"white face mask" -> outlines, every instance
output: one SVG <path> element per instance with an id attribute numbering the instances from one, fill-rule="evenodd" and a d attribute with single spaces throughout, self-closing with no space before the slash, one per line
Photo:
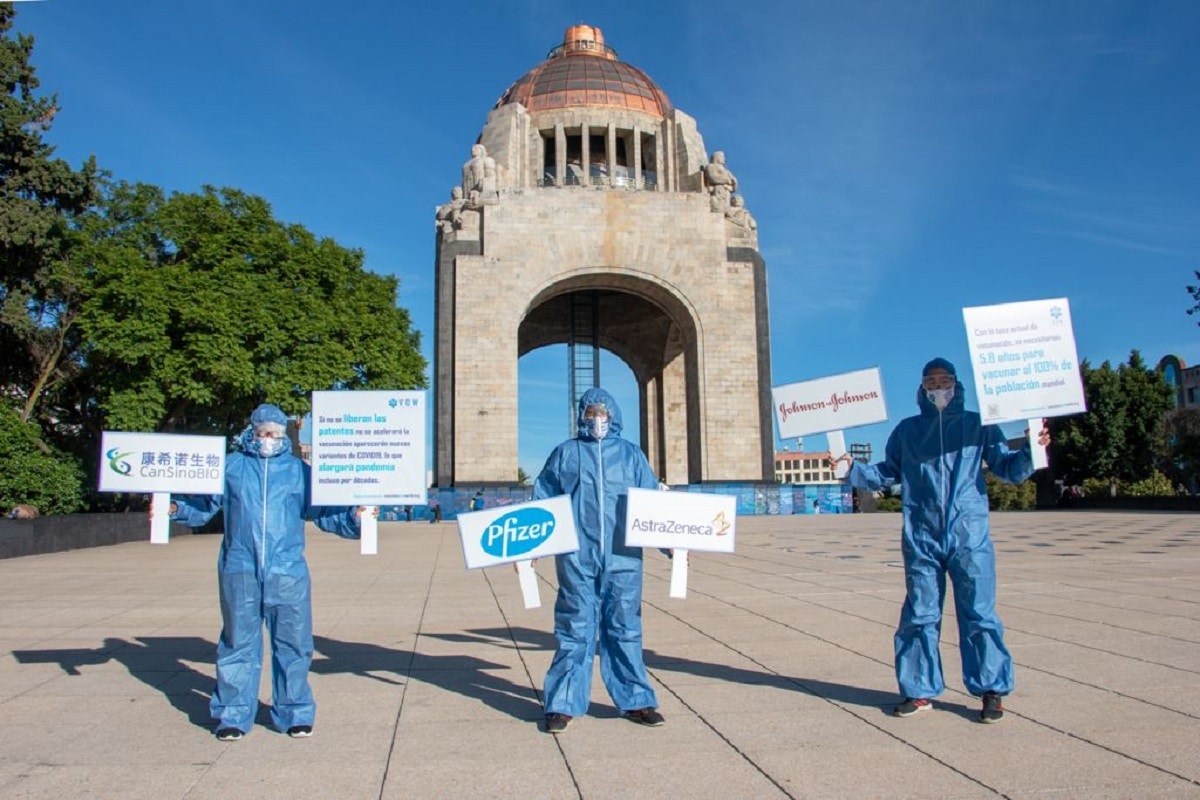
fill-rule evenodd
<path id="1" fill-rule="evenodd" d="M 587 420 L 588 426 L 588 432 L 591 437 L 598 440 L 604 439 L 609 431 L 610 421 L 608 417 L 592 417 Z"/>
<path id="2" fill-rule="evenodd" d="M 285 442 L 283 438 L 264 437 L 256 439 L 259 454 L 265 458 L 269 458 L 279 454 L 284 450 Z"/>
<path id="3" fill-rule="evenodd" d="M 940 411 L 944 410 L 949 404 L 954 396 L 954 388 L 942 389 L 927 390 L 927 397 L 932 404 Z"/>

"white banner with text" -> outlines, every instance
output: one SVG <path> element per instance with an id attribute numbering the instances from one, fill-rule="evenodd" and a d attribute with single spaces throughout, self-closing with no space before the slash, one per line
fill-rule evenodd
<path id="1" fill-rule="evenodd" d="M 772 388 L 772 395 L 780 439 L 796 438 L 811 434 L 845 430 L 851 428 L 886 421 L 888 418 L 880 374 L 877 367 L 865 369 Z"/>
<path id="2" fill-rule="evenodd" d="M 321 391 L 312 394 L 312 503 L 317 506 L 426 504 L 426 428 L 427 396 L 425 391 Z"/>
<path id="3" fill-rule="evenodd" d="M 1066 298 L 1021 302 L 962 309 L 980 412 L 985 424 L 1070 415 L 1086 411 L 1086 400 L 1077 357 L 1069 304 Z"/>
<path id="4" fill-rule="evenodd" d="M 670 492 L 633 488 L 628 491 L 628 503 L 626 515 L 626 545 L 635 547 L 734 553 L 736 526 L 736 496 L 674 491 Z"/>
<path id="5" fill-rule="evenodd" d="M 98 487 L 99 492 L 121 492 L 216 495 L 223 493 L 226 446 L 225 437 L 159 433 L 139 433 L 103 431 L 101 441 Z"/>
<path id="6" fill-rule="evenodd" d="M 561 495 L 552 498 L 458 514 L 457 521 L 467 569 L 473 569 L 573 552 L 579 549 L 577 532 L 569 495 Z"/>

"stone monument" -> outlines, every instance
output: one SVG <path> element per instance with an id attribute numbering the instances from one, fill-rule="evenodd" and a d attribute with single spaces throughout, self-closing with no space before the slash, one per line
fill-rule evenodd
<path id="1" fill-rule="evenodd" d="M 581 24 L 567 29 L 563 42 L 499 97 L 463 168 L 460 191 L 438 210 L 434 369 L 434 480 L 438 486 L 516 482 L 518 462 L 518 359 L 536 349 L 570 340 L 572 309 L 585 302 L 594 314 L 595 345 L 621 358 L 637 379 L 641 443 L 660 479 L 671 484 L 740 481 L 774 481 L 766 269 L 757 245 L 757 229 L 719 150 L 709 158 L 697 127 L 644 72 L 618 59 L 596 27 Z M 563 380 L 564 411 L 561 434 L 567 435 L 567 377 Z"/>

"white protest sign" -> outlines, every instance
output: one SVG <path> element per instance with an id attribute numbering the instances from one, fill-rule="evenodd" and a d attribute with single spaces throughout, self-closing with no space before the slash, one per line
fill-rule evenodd
<path id="1" fill-rule="evenodd" d="M 154 433 L 135 433 L 104 431 L 102 435 L 98 487 L 100 492 L 115 492 L 197 494 L 223 494 L 226 442 L 225 437 Z"/>
<path id="2" fill-rule="evenodd" d="M 101 438 L 98 490 L 102 492 L 152 493 L 151 544 L 166 544 L 169 539 L 169 506 L 171 493 L 184 494 L 218 495 L 223 493 L 226 444 L 225 437 L 153 433 L 139 433 L 104 431 Z"/>
<path id="3" fill-rule="evenodd" d="M 1079 368 L 1068 300 L 1060 298 L 962 309 L 982 421 L 987 425 L 1027 419 L 1031 437 L 1035 440 L 1042 427 L 1042 418 L 1086 412 L 1086 400 Z M 1033 446 L 1036 467 L 1045 466 L 1045 449 Z"/>
<path id="4" fill-rule="evenodd" d="M 864 369 L 772 388 L 772 393 L 780 439 L 798 438 L 813 433 L 827 433 L 831 457 L 836 461 L 846 452 L 843 433 L 845 429 L 886 421 L 888 418 L 880 374 L 877 367 Z M 837 477 L 843 477 L 849 466 L 838 463 Z"/>
<path id="5" fill-rule="evenodd" d="M 526 609 L 540 606 L 535 575 L 529 562 L 535 558 L 572 552 L 579 549 L 576 525 L 569 495 L 561 495 L 552 498 L 458 514 L 457 521 L 467 569 L 473 569 L 516 562 Z"/>
<path id="6" fill-rule="evenodd" d="M 733 552 L 735 543 L 736 498 L 732 496 L 685 492 L 669 492 L 632 488 L 628 492 L 625 539 L 627 546 L 670 549 L 674 550 L 670 597 L 686 598 L 688 551 Z"/>
<path id="7" fill-rule="evenodd" d="M 316 506 L 426 504 L 426 423 L 427 399 L 425 391 L 325 391 L 312 393 L 312 502 Z"/>

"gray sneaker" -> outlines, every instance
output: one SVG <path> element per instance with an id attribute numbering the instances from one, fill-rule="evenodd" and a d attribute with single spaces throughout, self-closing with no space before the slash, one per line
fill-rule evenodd
<path id="1" fill-rule="evenodd" d="M 907 717 L 916 715 L 919 713 L 932 710 L 932 701 L 924 698 L 904 698 L 905 700 L 893 708 L 893 715 L 899 717 Z"/>
<path id="2" fill-rule="evenodd" d="M 980 722 L 987 724 L 992 724 L 1000 722 L 1003 718 L 1004 714 L 1001 697 L 998 693 L 989 691 L 984 693 L 982 700 L 982 708 L 980 714 Z"/>
<path id="3" fill-rule="evenodd" d="M 564 732 L 573 718 L 564 714 L 556 713 L 546 714 L 545 721 L 545 732 L 553 734 L 558 734 Z"/>
<path id="4" fill-rule="evenodd" d="M 648 707 L 627 712 L 623 715 L 628 719 L 643 725 L 651 727 L 657 727 L 665 724 L 665 717 L 655 709 Z"/>

